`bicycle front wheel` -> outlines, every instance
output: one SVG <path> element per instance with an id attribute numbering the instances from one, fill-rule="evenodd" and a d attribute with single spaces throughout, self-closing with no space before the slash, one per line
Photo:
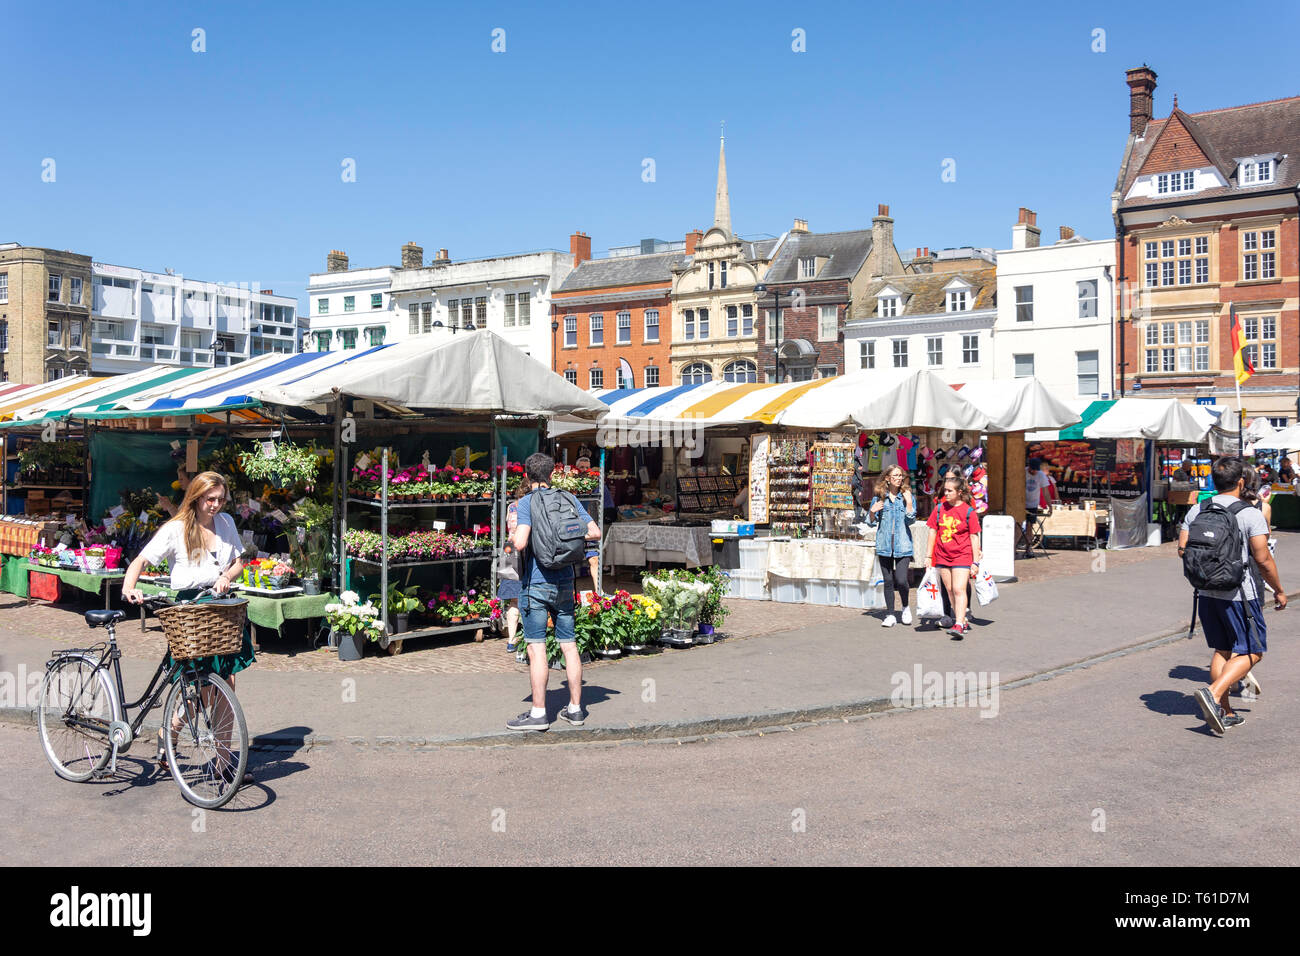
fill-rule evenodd
<path id="1" fill-rule="evenodd" d="M 199 675 L 187 674 L 173 686 L 164 708 L 163 725 L 166 732 L 166 751 L 170 770 L 187 802 L 206 809 L 219 808 L 228 802 L 238 790 L 246 768 L 248 752 L 248 738 L 244 715 L 234 692 L 222 678 L 214 674 Z"/>
<path id="2" fill-rule="evenodd" d="M 58 776 L 74 782 L 85 782 L 105 767 L 111 757 L 111 745 L 108 738 L 108 725 L 114 718 L 113 696 L 107 673 L 93 662 L 81 657 L 65 657 L 47 669 L 41 688 L 38 713 L 38 729 L 44 753 Z"/>

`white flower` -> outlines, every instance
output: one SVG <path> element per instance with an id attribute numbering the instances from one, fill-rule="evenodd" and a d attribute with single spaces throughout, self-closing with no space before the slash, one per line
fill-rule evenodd
<path id="1" fill-rule="evenodd" d="M 328 614 L 341 612 L 345 606 L 337 603 L 333 603 L 325 606 L 324 610 Z"/>
<path id="2" fill-rule="evenodd" d="M 341 599 L 345 605 L 356 605 L 359 600 L 359 595 L 354 591 L 348 591 L 341 593 Z"/>

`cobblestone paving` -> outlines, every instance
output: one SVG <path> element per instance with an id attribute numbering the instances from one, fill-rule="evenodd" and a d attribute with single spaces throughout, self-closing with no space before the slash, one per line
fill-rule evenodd
<path id="1" fill-rule="evenodd" d="M 423 674 L 521 673 L 527 668 L 504 650 L 504 639 L 489 636 L 479 644 L 469 634 L 441 640 L 434 634 L 405 642 L 402 653 L 393 656 L 373 645 L 362 662 L 341 663 L 333 651 L 311 649 L 302 622 L 289 622 L 282 638 L 269 631 L 260 631 L 257 667 L 277 671 L 332 671 Z M 727 600 L 731 612 L 722 630 L 734 640 L 808 628 L 823 624 L 867 618 L 872 612 L 806 604 Z M 52 650 L 58 647 L 83 646 L 102 638 L 102 631 L 89 632 L 81 615 L 91 604 L 35 605 L 28 609 L 23 600 L 0 594 L 0 640 L 9 632 L 49 638 Z M 1093 572 L 1097 561 L 1104 559 L 1106 570 L 1159 557 L 1174 557 L 1176 547 L 1171 541 L 1163 546 L 1114 552 L 1052 551 L 1049 556 L 1016 562 L 1019 581 L 1026 582 Z M 166 646 L 159 626 L 152 618 L 143 634 L 134 615 L 117 630 L 119 646 L 127 657 L 158 660 Z M 605 579 L 606 588 L 636 590 L 637 577 L 625 571 L 615 579 Z M 597 661 L 588 666 L 609 666 L 618 662 Z M 664 653 L 695 653 L 694 649 Z"/>

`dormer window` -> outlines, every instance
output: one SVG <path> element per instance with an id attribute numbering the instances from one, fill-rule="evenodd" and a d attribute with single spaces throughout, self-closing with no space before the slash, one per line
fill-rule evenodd
<path id="1" fill-rule="evenodd" d="M 1161 195 L 1182 192 L 1190 192 L 1195 190 L 1196 172 L 1192 170 L 1158 174 L 1156 178 L 1157 182 L 1157 194 Z"/>
<path id="2" fill-rule="evenodd" d="M 1244 187 L 1270 183 L 1274 182 L 1275 160 L 1271 158 L 1252 158 L 1240 162 L 1238 170 L 1238 181 L 1240 186 Z"/>
<path id="3" fill-rule="evenodd" d="M 880 290 L 876 295 L 878 303 L 877 313 L 880 318 L 893 318 L 899 316 L 902 310 L 902 301 L 900 292 L 892 287 L 886 286 Z"/>
<path id="4" fill-rule="evenodd" d="M 947 292 L 947 312 L 959 312 L 968 310 L 968 294 L 966 290 L 955 290 Z"/>

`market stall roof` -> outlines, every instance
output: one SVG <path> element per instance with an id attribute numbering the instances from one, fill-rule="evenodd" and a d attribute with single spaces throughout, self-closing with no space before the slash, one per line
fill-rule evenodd
<path id="1" fill-rule="evenodd" d="M 2 417 L 6 419 L 0 426 L 4 428 L 38 425 L 47 421 L 81 417 L 88 413 L 113 408 L 117 402 L 148 389 L 170 384 L 200 372 L 199 368 L 185 367 L 152 366 L 138 371 L 110 377 L 85 379 L 76 389 L 58 394 L 18 399 L 29 403 L 20 407 L 10 406 Z"/>
<path id="2" fill-rule="evenodd" d="M 259 407 L 262 402 L 252 393 L 255 389 L 290 383 L 322 373 L 330 372 L 358 359 L 381 351 L 388 347 L 381 346 L 356 353 L 320 352 L 292 354 L 272 353 L 227 367 L 204 369 L 181 379 L 160 383 L 111 402 L 112 406 L 89 412 L 78 412 L 77 417 L 91 420 L 169 416 L 190 416 L 211 415 Z"/>
<path id="3" fill-rule="evenodd" d="M 1123 438 L 1195 443 L 1204 442 L 1212 424 L 1209 413 L 1197 413 L 1194 406 L 1190 406 L 1176 399 L 1145 399 L 1123 398 L 1113 402 L 1111 406 L 1088 422 L 1086 414 L 1082 437 L 1088 439 Z"/>
<path id="4" fill-rule="evenodd" d="M 0 396 L 0 422 L 9 420 L 14 413 L 30 406 L 34 403 L 57 400 L 61 396 L 81 390 L 88 385 L 104 381 L 104 378 L 94 378 L 78 374 L 39 385 L 21 386 L 8 394 Z"/>
<path id="5" fill-rule="evenodd" d="M 341 363 L 287 380 L 281 378 L 249 384 L 245 390 L 250 399 L 270 404 L 323 411 L 338 394 L 374 401 L 401 410 L 431 410 L 481 414 L 566 415 L 594 420 L 608 409 L 588 391 L 581 390 L 489 329 L 437 339 L 417 339 L 369 350 Z"/>
<path id="6" fill-rule="evenodd" d="M 1081 421 L 1081 415 L 1063 401 L 1053 396 L 1038 379 L 1030 377 L 1012 380 L 974 382 L 954 386 L 963 398 L 972 403 L 989 415 L 988 432 L 1013 432 L 1043 429 L 1060 429 Z"/>
<path id="7" fill-rule="evenodd" d="M 804 382 L 775 384 L 715 382 L 653 388 L 602 391 L 595 394 L 611 407 L 602 425 L 607 428 L 616 423 L 692 421 L 703 426 L 746 425 L 771 425 L 797 428 L 830 429 L 849 426 L 862 429 L 923 428 L 984 429 L 990 418 L 935 375 L 925 370 L 886 370 L 858 372 Z"/>
<path id="8" fill-rule="evenodd" d="M 1259 439 L 1256 443 L 1258 447 L 1284 451 L 1300 449 L 1300 423 L 1275 431 L 1272 435 Z"/>

